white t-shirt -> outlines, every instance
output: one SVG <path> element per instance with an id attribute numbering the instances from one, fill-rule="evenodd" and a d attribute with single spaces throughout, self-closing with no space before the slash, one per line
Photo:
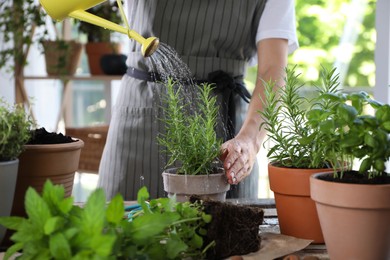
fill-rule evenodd
<path id="1" fill-rule="evenodd" d="M 294 0 L 268 0 L 260 20 L 256 37 L 256 43 L 264 39 L 273 38 L 282 38 L 288 40 L 288 53 L 290 54 L 296 50 L 299 46 L 297 37 L 296 32 L 295 9 Z M 257 64 L 257 57 L 254 57 L 249 64 L 253 65 Z"/>

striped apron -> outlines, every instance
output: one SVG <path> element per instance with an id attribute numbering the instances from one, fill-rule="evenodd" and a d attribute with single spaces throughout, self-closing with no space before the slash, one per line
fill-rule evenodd
<path id="1" fill-rule="evenodd" d="M 189 67 L 197 81 L 207 79 L 217 71 L 222 71 L 234 78 L 245 74 L 247 64 L 250 58 L 256 55 L 256 45 L 255 40 L 258 24 L 265 5 L 265 0 L 130 0 L 129 24 L 131 28 L 146 38 L 152 36 L 158 37 L 160 41 L 174 48 Z M 164 92 L 162 85 L 154 82 L 125 75 L 122 80 L 118 96 L 112 111 L 112 115 L 106 144 L 99 169 L 99 176 L 98 187 L 104 187 L 108 201 L 117 193 L 121 193 L 125 200 L 136 200 L 138 190 L 143 186 L 147 187 L 152 198 L 165 197 L 166 194 L 163 189 L 162 173 L 168 159 L 157 142 L 156 137 L 165 128 L 158 119 L 162 114 L 158 105 Z M 237 186 L 232 186 L 229 197 L 257 198 L 258 176 L 258 168 L 254 167 L 253 173 Z M 130 39 L 130 44 L 127 65 L 132 68 L 146 72 L 153 72 L 153 66 L 148 58 L 143 58 L 140 51 L 141 45 Z M 239 95 L 234 95 L 233 99 L 236 104 L 236 131 L 237 133 L 246 113 L 247 105 Z M 225 92 L 219 90 L 218 94 L 223 98 Z"/>

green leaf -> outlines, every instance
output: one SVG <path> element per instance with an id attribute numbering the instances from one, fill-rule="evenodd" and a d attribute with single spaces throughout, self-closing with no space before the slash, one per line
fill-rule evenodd
<path id="1" fill-rule="evenodd" d="M 342 102 L 343 100 L 342 96 L 338 95 L 340 94 L 327 92 L 322 94 L 322 98 L 327 99 L 334 102 Z"/>
<path id="2" fill-rule="evenodd" d="M 52 255 L 55 259 L 70 259 L 71 257 L 71 249 L 67 239 L 66 239 L 64 235 L 60 233 L 57 233 L 51 236 L 50 237 L 49 244 L 49 248 Z"/>
<path id="3" fill-rule="evenodd" d="M 377 142 L 373 136 L 371 134 L 367 133 L 364 136 L 364 143 L 369 146 L 371 147 L 375 147 L 377 146 Z"/>
<path id="4" fill-rule="evenodd" d="M 75 227 L 71 227 L 71 228 L 65 230 L 64 233 L 65 238 L 69 240 L 73 240 L 72 239 L 79 231 L 79 229 Z"/>
<path id="5" fill-rule="evenodd" d="M 53 233 L 59 229 L 62 228 L 65 222 L 65 221 L 62 217 L 56 216 L 57 217 L 52 217 L 47 220 L 44 227 L 44 233 L 45 235 L 49 235 Z"/>
<path id="6" fill-rule="evenodd" d="M 340 104 L 337 108 L 337 113 L 338 113 L 340 118 L 345 122 L 349 122 L 347 123 L 353 122 L 353 121 L 358 114 L 358 111 L 352 106 L 345 104 Z"/>
<path id="7" fill-rule="evenodd" d="M 371 167 L 372 163 L 370 158 L 365 158 L 361 163 L 359 170 L 359 172 L 363 173 L 368 171 Z"/>
<path id="8" fill-rule="evenodd" d="M 202 215 L 202 220 L 206 223 L 210 223 L 212 220 L 212 215 L 208 214 L 207 214 L 203 212 Z"/>
<path id="9" fill-rule="evenodd" d="M 99 256 L 103 256 L 105 257 L 110 255 L 113 249 L 113 246 L 116 240 L 116 236 L 112 235 L 95 235 L 91 240 L 91 247 Z"/>
<path id="10" fill-rule="evenodd" d="M 112 199 L 108 206 L 106 213 L 106 217 L 108 222 L 112 223 L 117 225 L 123 218 L 125 212 L 124 209 L 123 197 L 119 194 Z"/>
<path id="11" fill-rule="evenodd" d="M 323 121 L 319 124 L 319 126 L 320 130 L 327 133 L 334 133 L 336 127 L 335 123 L 333 119 L 328 119 Z"/>
<path id="12" fill-rule="evenodd" d="M 19 229 L 23 221 L 25 221 L 26 220 L 22 217 L 13 216 L 11 217 L 0 217 L 0 225 L 2 225 L 7 228 L 12 230 L 16 230 Z"/>
<path id="13" fill-rule="evenodd" d="M 59 206 L 60 211 L 65 214 L 68 214 L 74 206 L 74 201 L 73 197 L 70 197 L 66 198 L 60 201 Z"/>
<path id="14" fill-rule="evenodd" d="M 11 247 L 10 246 L 7 250 L 4 256 L 4 260 L 10 259 L 10 258 L 15 256 L 15 254 L 23 249 L 24 243 L 17 243 L 13 244 Z"/>
<path id="15" fill-rule="evenodd" d="M 24 242 L 35 241 L 41 239 L 43 235 L 43 228 L 40 227 L 34 223 L 30 221 L 23 221 L 20 226 L 18 230 L 11 236 L 11 240 L 18 242 Z"/>
<path id="16" fill-rule="evenodd" d="M 201 228 L 198 230 L 198 233 L 202 236 L 206 236 L 207 234 L 207 229 Z"/>
<path id="17" fill-rule="evenodd" d="M 190 242 L 193 247 L 196 248 L 202 248 L 203 244 L 203 238 L 197 234 L 194 234 Z"/>
<path id="18" fill-rule="evenodd" d="M 369 115 L 363 115 L 359 117 L 361 119 L 370 126 L 375 127 L 379 126 L 378 125 L 378 121 L 376 117 Z"/>
<path id="19" fill-rule="evenodd" d="M 375 116 L 382 122 L 390 121 L 390 106 L 387 104 L 378 108 L 376 112 L 375 111 Z"/>
<path id="20" fill-rule="evenodd" d="M 299 144 L 303 145 L 307 145 L 311 144 L 311 143 L 314 139 L 316 135 L 314 134 L 312 134 L 312 135 L 299 138 L 297 141 L 299 142 Z"/>
<path id="21" fill-rule="evenodd" d="M 148 191 L 146 187 L 144 186 L 140 188 L 137 194 L 137 202 L 141 205 L 142 209 L 144 212 L 144 214 L 149 214 L 151 212 L 149 208 L 146 203 L 146 201 L 150 196 Z"/>
<path id="22" fill-rule="evenodd" d="M 176 235 L 172 235 L 167 241 L 167 245 L 166 243 L 167 249 L 167 255 L 169 259 L 173 259 L 178 258 L 178 257 L 180 253 L 185 251 L 188 247 L 180 238 L 180 237 Z"/>
<path id="23" fill-rule="evenodd" d="M 140 216 L 135 218 L 131 223 L 133 228 L 132 230 L 133 234 L 134 242 L 137 243 L 137 242 L 142 243 L 156 235 L 162 232 L 170 225 L 175 221 L 179 219 L 179 216 L 176 214 L 161 214 L 156 213 L 150 214 Z"/>
<path id="24" fill-rule="evenodd" d="M 96 233 L 100 234 L 104 226 L 105 216 L 105 209 L 106 201 L 104 191 L 100 188 L 94 191 L 89 197 L 85 205 L 83 212 L 83 220 L 82 224 L 84 230 L 91 234 L 96 234 Z"/>
<path id="25" fill-rule="evenodd" d="M 341 144 L 340 142 L 341 147 L 355 147 L 359 145 L 363 144 L 363 140 L 358 135 L 350 134 L 346 134 L 341 140 Z"/>
<path id="26" fill-rule="evenodd" d="M 46 203 L 33 188 L 29 187 L 26 193 L 25 200 L 25 206 L 26 212 L 31 221 L 39 228 L 43 230 L 44 226 L 46 222 L 51 216 L 51 214 L 48 206 Z"/>
<path id="27" fill-rule="evenodd" d="M 382 125 L 382 126 L 389 134 L 390 130 L 390 121 L 386 121 L 388 122 L 384 122 Z"/>
<path id="28" fill-rule="evenodd" d="M 385 161 L 381 160 L 382 159 L 379 159 L 375 160 L 374 164 L 374 168 L 379 172 L 381 173 L 385 171 Z"/>

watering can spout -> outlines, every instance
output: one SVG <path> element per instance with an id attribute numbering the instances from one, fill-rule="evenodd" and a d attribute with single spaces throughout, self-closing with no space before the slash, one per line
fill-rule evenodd
<path id="1" fill-rule="evenodd" d="M 114 31 L 124 34 L 140 43 L 142 46 L 141 51 L 143 56 L 147 57 L 153 54 L 157 49 L 159 45 L 159 39 L 155 37 L 150 37 L 146 39 L 139 34 L 133 30 L 129 29 L 107 20 L 92 14 L 84 11 L 107 0 L 68 0 L 60 2 L 56 0 L 39 0 L 42 6 L 51 18 L 60 21 L 68 17 L 71 17 L 86 22 Z"/>

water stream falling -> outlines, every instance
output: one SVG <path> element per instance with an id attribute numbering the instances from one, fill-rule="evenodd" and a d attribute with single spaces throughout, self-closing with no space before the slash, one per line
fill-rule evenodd
<path id="1" fill-rule="evenodd" d="M 160 43 L 160 46 L 150 58 L 153 70 L 157 78 L 158 77 L 163 86 L 168 80 L 168 78 L 171 78 L 178 83 L 176 87 L 182 86 L 182 90 L 180 94 L 187 104 L 193 104 L 192 100 L 196 97 L 197 91 L 197 87 L 189 67 L 185 62 L 183 62 L 176 50 L 170 46 L 164 43 Z M 191 110 L 194 111 L 195 107 L 190 107 Z"/>

